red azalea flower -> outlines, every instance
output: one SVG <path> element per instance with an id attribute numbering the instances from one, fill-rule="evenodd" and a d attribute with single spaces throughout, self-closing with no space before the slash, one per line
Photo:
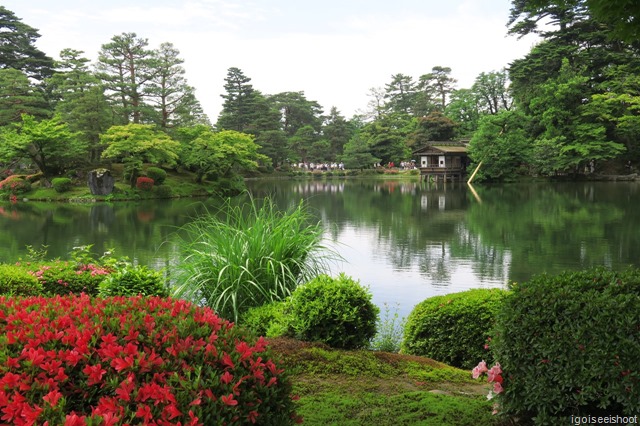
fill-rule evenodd
<path id="1" fill-rule="evenodd" d="M 230 395 L 223 395 L 221 398 L 222 401 L 225 405 L 234 406 L 238 404 L 238 401 L 235 400 L 233 394 L 228 394 Z"/>
<path id="2" fill-rule="evenodd" d="M 57 390 L 53 390 L 43 397 L 43 400 L 47 402 L 52 406 L 50 407 L 55 407 L 62 396 L 62 394 Z"/>

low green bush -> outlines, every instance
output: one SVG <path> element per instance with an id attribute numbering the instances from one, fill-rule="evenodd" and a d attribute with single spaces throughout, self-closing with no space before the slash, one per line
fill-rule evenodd
<path id="1" fill-rule="evenodd" d="M 0 264 L 0 295 L 21 296 L 41 295 L 43 291 L 42 285 L 35 276 L 32 275 L 22 267 L 13 265 L 4 264 Z"/>
<path id="2" fill-rule="evenodd" d="M 493 361 L 490 350 L 485 348 L 492 333 L 496 317 L 506 292 L 500 289 L 473 289 L 467 291 L 428 298 L 417 305 L 409 315 L 405 326 L 402 352 L 415 355 L 425 356 L 459 368 L 470 369 L 483 359 L 489 363 Z"/>
<path id="3" fill-rule="evenodd" d="M 161 185 L 160 186 L 156 186 L 154 190 L 158 198 L 171 198 L 173 194 L 173 191 L 170 185 Z"/>
<path id="4" fill-rule="evenodd" d="M 633 269 L 617 272 L 602 268 L 576 272 L 569 272 L 554 276 L 540 275 L 522 284 L 513 284 L 498 316 L 494 346 L 494 352 L 504 372 L 503 393 L 498 397 L 503 411 L 521 419 L 531 419 L 535 425 L 570 424 L 570 416 L 627 415 L 640 414 L 640 269 Z"/>
<path id="5" fill-rule="evenodd" d="M 353 349 L 368 347 L 369 341 L 376 335 L 376 326 L 379 310 L 372 302 L 370 292 L 356 281 L 342 273 L 335 279 L 327 275 L 321 275 L 309 282 L 297 288 L 290 297 L 291 327 L 298 339 L 306 341 L 321 342 L 336 348 Z"/>
<path id="6" fill-rule="evenodd" d="M 144 266 L 125 265 L 112 273 L 102 281 L 99 287 L 99 295 L 103 297 L 114 296 L 134 296 L 138 295 L 149 296 L 158 296 L 165 297 L 169 295 L 168 290 L 164 283 L 164 278 L 162 273 Z"/>
<path id="7" fill-rule="evenodd" d="M 79 264 L 75 262 L 56 260 L 57 261 L 40 262 L 25 266 L 29 271 L 42 285 L 44 294 L 49 296 L 60 295 L 66 295 L 70 293 L 77 294 L 83 293 L 94 296 L 98 294 L 98 287 L 105 277 L 111 273 L 111 269 L 91 263 L 85 264 Z"/>
<path id="8" fill-rule="evenodd" d="M 271 338 L 289 335 L 289 330 L 290 316 L 287 310 L 287 301 L 274 302 L 249 309 L 242 317 L 240 324 L 250 330 L 257 335 Z"/>
<path id="9" fill-rule="evenodd" d="M 56 178 L 52 179 L 51 183 L 53 187 L 58 193 L 62 193 L 66 192 L 70 190 L 72 186 L 72 182 L 70 178 L 62 177 L 58 177 L 60 178 Z"/>
<path id="10" fill-rule="evenodd" d="M 167 177 L 167 173 L 164 169 L 157 167 L 148 167 L 146 171 L 146 176 L 154 180 L 155 185 L 162 185 L 166 179 Z"/>

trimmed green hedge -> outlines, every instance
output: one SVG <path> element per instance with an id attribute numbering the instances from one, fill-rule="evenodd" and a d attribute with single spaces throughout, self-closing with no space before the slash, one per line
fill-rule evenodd
<path id="1" fill-rule="evenodd" d="M 20 266 L 5 264 L 0 264 L 0 295 L 21 296 L 29 296 L 42 294 L 43 290 L 42 284 L 36 277 Z"/>
<path id="2" fill-rule="evenodd" d="M 555 276 L 542 275 L 522 284 L 512 285 L 511 292 L 505 299 L 497 323 L 494 351 L 505 373 L 501 398 L 502 411 L 522 419 L 531 419 L 534 424 L 541 425 L 570 424 L 570 416 L 603 415 L 630 415 L 640 413 L 640 271 L 636 268 L 617 273 L 602 267 L 586 271 L 565 273 Z"/>
<path id="3" fill-rule="evenodd" d="M 369 342 L 376 334 L 376 326 L 379 310 L 371 301 L 371 293 L 358 282 L 341 273 L 336 279 L 323 274 L 308 283 L 297 288 L 290 297 L 291 327 L 298 339 L 306 341 L 321 342 L 335 348 L 350 349 L 363 348 L 368 346 Z"/>
<path id="4" fill-rule="evenodd" d="M 507 291 L 499 289 L 473 289 L 468 291 L 432 297 L 418 304 L 407 318 L 401 351 L 405 353 L 429 357 L 433 359 L 459 368 L 470 369 L 484 359 L 489 363 L 493 361 L 491 351 L 484 347 L 489 344 L 489 339 L 495 323 L 495 318 Z"/>

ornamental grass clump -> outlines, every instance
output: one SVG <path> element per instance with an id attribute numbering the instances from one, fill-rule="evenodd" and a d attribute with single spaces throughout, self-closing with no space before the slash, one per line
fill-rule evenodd
<path id="1" fill-rule="evenodd" d="M 494 354 L 504 372 L 502 385 L 504 390 L 499 399 L 502 410 L 505 414 L 528 420 L 537 425 L 556 424 L 570 424 L 572 416 L 625 416 L 640 413 L 640 282 L 640 270 L 633 269 L 617 272 L 602 268 L 576 272 L 569 272 L 554 276 L 540 275 L 525 283 L 513 284 L 498 316 L 495 336 L 493 342 Z"/>
<path id="2" fill-rule="evenodd" d="M 281 212 L 270 198 L 259 201 L 251 197 L 247 203 L 240 205 L 232 205 L 229 199 L 216 214 L 206 214 L 184 227 L 180 243 L 183 254 L 180 262 L 176 267 L 174 294 L 178 296 L 207 306 L 226 319 L 238 321 L 249 308 L 284 299 L 289 296 L 299 283 L 305 282 L 325 271 L 333 253 L 322 245 L 323 229 L 320 223 L 314 221 L 302 202 L 295 207 Z"/>
<path id="3" fill-rule="evenodd" d="M 0 414 L 3 424 L 24 425 L 110 425 L 133 424 L 182 425 L 289 425 L 301 420 L 295 413 L 288 379 L 273 361 L 263 339 L 247 340 L 243 331 L 217 316 L 208 308 L 201 308 L 184 301 L 157 297 L 130 297 L 92 298 L 86 295 L 16 298 L 0 297 Z"/>

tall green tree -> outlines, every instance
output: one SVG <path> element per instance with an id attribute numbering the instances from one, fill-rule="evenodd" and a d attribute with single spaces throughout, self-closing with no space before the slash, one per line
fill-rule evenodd
<path id="1" fill-rule="evenodd" d="M 112 111 L 104 92 L 104 87 L 99 78 L 92 73 L 88 66 L 90 60 L 82 56 L 84 52 L 71 49 L 64 49 L 60 54 L 60 60 L 56 62 L 56 72 L 47 81 L 47 88 L 56 100 L 55 110 L 68 125 L 71 130 L 79 133 L 78 137 L 82 138 L 89 146 L 89 159 L 93 164 L 100 159 L 102 148 L 100 141 L 100 134 L 104 133 L 113 123 Z"/>
<path id="2" fill-rule="evenodd" d="M 0 6 L 0 69 L 6 69 L 10 68 L 21 71 L 30 78 L 41 81 L 52 74 L 53 70 L 53 59 L 49 57 L 42 51 L 35 47 L 35 43 L 40 36 L 38 30 L 22 22 L 14 13 L 3 6 Z"/>
<path id="3" fill-rule="evenodd" d="M 413 114 L 415 105 L 417 91 L 417 87 L 415 82 L 411 76 L 399 73 L 391 76 L 391 82 L 385 85 L 385 97 L 386 101 L 385 105 L 388 113 L 393 113 L 406 115 L 408 116 Z"/>
<path id="4" fill-rule="evenodd" d="M 257 95 L 256 91 L 250 83 L 251 79 L 245 75 L 238 67 L 231 67 L 228 70 L 224 85 L 225 93 L 220 96 L 224 99 L 223 108 L 217 122 L 216 127 L 220 129 L 233 130 L 240 132 L 246 131 L 256 119 L 256 111 Z"/>
<path id="5" fill-rule="evenodd" d="M 322 134 L 324 139 L 328 141 L 329 145 L 327 150 L 325 153 L 323 161 L 334 161 L 342 154 L 344 145 L 350 140 L 353 135 L 354 131 L 353 125 L 342 116 L 336 107 L 332 107 L 322 126 Z"/>
<path id="6" fill-rule="evenodd" d="M 125 124 L 132 123 L 139 124 L 150 120 L 150 107 L 145 102 L 145 86 L 154 79 L 157 72 L 158 61 L 153 50 L 148 48 L 148 39 L 140 38 L 134 33 L 123 33 L 113 36 L 110 42 L 102 45 L 96 66 L 99 76 L 102 80 L 113 103 L 116 114 L 119 118 L 119 124 Z"/>
<path id="7" fill-rule="evenodd" d="M 154 108 L 153 122 L 166 131 L 182 126 L 204 123 L 208 121 L 203 112 L 202 108 L 195 95 L 195 89 L 189 85 L 185 77 L 185 70 L 181 65 L 185 62 L 180 56 L 179 50 L 171 43 L 162 43 L 159 48 L 153 54 L 155 61 L 154 72 L 144 88 L 145 99 Z"/>
<path id="8" fill-rule="evenodd" d="M 159 165 L 173 166 L 179 157 L 180 144 L 162 131 L 158 130 L 155 125 L 129 123 L 131 124 L 112 126 L 105 134 L 101 135 L 101 140 L 107 147 L 102 154 L 102 158 L 124 162 L 125 176 L 129 177 L 129 183 L 133 188 L 145 162 L 150 162 Z"/>
<path id="9" fill-rule="evenodd" d="M 39 119 L 51 117 L 51 111 L 42 91 L 39 87 L 33 86 L 26 75 L 17 69 L 9 68 L 5 69 L 0 69 L 0 127 L 6 126 L 12 123 L 17 123 L 22 121 L 21 116 L 26 113 Z"/>
<path id="10" fill-rule="evenodd" d="M 480 118 L 479 103 L 476 93 L 471 89 L 458 89 L 453 92 L 449 102 L 445 111 L 446 116 L 452 119 L 458 125 L 457 130 L 457 137 L 462 138 L 471 138 L 478 127 L 478 122 Z"/>
<path id="11" fill-rule="evenodd" d="M 344 151 L 340 158 L 346 169 L 359 169 L 370 168 L 382 161 L 381 159 L 372 155 L 371 148 L 365 139 L 361 136 L 359 132 L 356 132 L 344 147 Z"/>
<path id="12" fill-rule="evenodd" d="M 17 124 L 11 129 L 6 128 L 0 135 L 0 162 L 10 162 L 19 159 L 26 159 L 34 163 L 46 178 L 54 177 L 76 166 L 86 158 L 87 147 L 85 142 L 79 139 L 75 133 L 70 130 L 66 123 L 62 123 L 59 117 L 37 121 L 35 117 L 23 113 L 22 123 Z"/>
<path id="13" fill-rule="evenodd" d="M 186 157 L 186 165 L 190 167 L 195 171 L 198 182 L 202 182 L 205 177 L 218 178 L 222 177 L 229 178 L 240 173 L 257 169 L 259 162 L 264 163 L 269 158 L 258 153 L 259 146 L 253 141 L 253 136 L 232 130 L 226 130 L 215 132 L 208 130 L 201 133 L 192 143 Z"/>
<path id="14" fill-rule="evenodd" d="M 508 90 L 508 76 L 506 70 L 501 71 L 483 72 L 476 78 L 471 90 L 476 94 L 480 111 L 491 114 L 496 114 L 502 110 L 509 110 L 512 105 L 512 99 Z"/>
<path id="15" fill-rule="evenodd" d="M 418 89 L 420 92 L 425 94 L 428 98 L 433 100 L 439 111 L 444 111 L 446 107 L 449 97 L 455 89 L 456 80 L 451 77 L 451 68 L 449 67 L 435 66 L 430 73 L 420 76 L 419 80 Z"/>
<path id="16" fill-rule="evenodd" d="M 323 110 L 318 102 L 307 99 L 303 92 L 284 92 L 273 95 L 268 98 L 276 110 L 280 113 L 282 129 L 288 137 L 294 136 L 302 127 L 311 126 L 316 133 L 321 132 Z"/>

